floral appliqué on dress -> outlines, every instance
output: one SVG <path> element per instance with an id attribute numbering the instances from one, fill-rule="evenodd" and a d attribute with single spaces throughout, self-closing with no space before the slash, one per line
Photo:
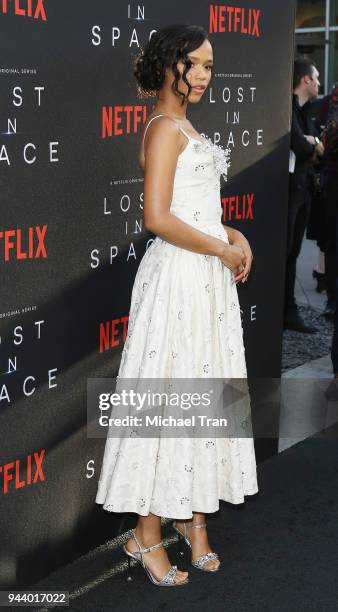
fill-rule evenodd
<path id="1" fill-rule="evenodd" d="M 196 152 L 212 152 L 214 161 L 215 168 L 219 175 L 222 175 L 224 180 L 227 181 L 228 179 L 228 170 L 230 166 L 230 156 L 231 150 L 213 142 L 210 137 L 200 134 L 203 140 L 202 142 L 198 142 L 194 143 L 194 148 Z"/>

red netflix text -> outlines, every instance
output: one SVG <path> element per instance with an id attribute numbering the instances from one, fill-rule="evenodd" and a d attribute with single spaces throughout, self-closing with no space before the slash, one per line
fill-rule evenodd
<path id="1" fill-rule="evenodd" d="M 253 36 L 260 37 L 259 21 L 261 14 L 261 10 L 255 9 L 221 5 L 210 5 L 209 22 L 209 33 L 220 32 L 231 32 L 245 34 Z"/>
<path id="2" fill-rule="evenodd" d="M 0 0 L 0 11 L 4 14 L 12 14 L 47 21 L 47 18 L 43 3 L 45 0 Z"/>
<path id="3" fill-rule="evenodd" d="M 45 480 L 45 476 L 43 472 L 42 463 L 45 453 L 45 449 L 43 449 L 39 452 L 34 452 L 32 456 L 29 454 L 25 459 L 19 459 L 0 466 L 0 492 L 6 494 L 12 490 L 15 490 Z"/>
<path id="4" fill-rule="evenodd" d="M 124 106 L 102 106 L 102 138 L 112 137 L 113 136 L 120 136 L 132 133 L 136 134 L 140 125 L 142 126 L 146 120 L 147 114 L 147 107 L 139 105 L 128 105 Z"/>
<path id="5" fill-rule="evenodd" d="M 46 246 L 45 246 L 44 242 L 47 229 L 47 224 L 41 227 L 37 226 L 31 227 L 25 230 L 19 229 L 13 229 L 0 231 L 0 258 L 7 262 L 11 259 L 21 260 L 26 259 L 47 258 Z"/>
<path id="6" fill-rule="evenodd" d="M 115 348 L 121 344 L 121 339 L 124 344 L 126 340 L 128 323 L 129 316 L 124 316 L 113 320 L 100 323 L 99 338 L 99 352 L 107 351 L 111 348 Z"/>
<path id="7" fill-rule="evenodd" d="M 249 194 L 235 195 L 232 196 L 222 197 L 221 200 L 223 210 L 222 221 L 235 220 L 252 220 L 254 217 L 253 213 L 254 193 Z"/>

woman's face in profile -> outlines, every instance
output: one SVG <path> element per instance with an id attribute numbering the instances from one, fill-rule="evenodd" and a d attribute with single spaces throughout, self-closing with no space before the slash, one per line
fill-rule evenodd
<path id="1" fill-rule="evenodd" d="M 192 89 L 188 99 L 193 103 L 199 101 L 203 95 L 211 80 L 213 60 L 213 53 L 211 43 L 206 39 L 200 47 L 188 53 L 188 56 L 192 63 L 191 67 L 187 73 L 186 77 Z M 186 95 L 188 92 L 188 87 L 181 78 L 178 84 L 180 91 Z M 183 73 L 185 66 L 181 59 L 177 64 L 177 68 L 181 74 Z M 172 70 L 170 71 L 172 76 L 173 76 Z"/>

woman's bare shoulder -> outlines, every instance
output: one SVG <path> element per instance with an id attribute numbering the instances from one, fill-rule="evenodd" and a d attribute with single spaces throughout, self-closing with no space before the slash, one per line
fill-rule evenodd
<path id="1" fill-rule="evenodd" d="M 149 116 L 143 127 L 139 149 L 139 162 L 142 169 L 144 169 L 145 163 L 145 154 L 148 143 L 158 148 L 176 145 L 180 149 L 183 142 L 181 132 L 178 123 L 173 119 L 165 115 L 158 115 L 154 113 Z M 152 121 L 150 120 L 154 117 L 157 117 Z"/>

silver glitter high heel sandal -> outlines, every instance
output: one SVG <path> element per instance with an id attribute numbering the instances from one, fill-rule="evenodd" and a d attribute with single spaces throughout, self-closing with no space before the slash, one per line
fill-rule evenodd
<path id="1" fill-rule="evenodd" d="M 147 547 L 142 547 L 138 540 L 134 529 L 132 529 L 132 535 L 138 547 L 139 551 L 129 551 L 125 545 L 122 546 L 123 550 L 128 557 L 128 575 L 127 579 L 128 581 L 132 580 L 131 571 L 131 558 L 135 559 L 139 563 L 141 564 L 152 583 L 157 586 L 177 586 L 189 583 L 188 577 L 184 580 L 175 582 L 174 579 L 177 572 L 177 565 L 172 565 L 168 572 L 161 580 L 157 580 L 145 563 L 143 558 L 143 554 L 163 545 L 163 540 L 157 544 Z"/>
<path id="2" fill-rule="evenodd" d="M 220 563 L 217 568 L 205 568 L 204 566 L 209 560 L 218 559 L 220 558 L 216 552 L 210 552 L 200 556 L 193 562 L 191 559 L 191 564 L 195 567 L 204 571 L 214 572 L 219 570 Z M 183 557 L 184 553 L 182 546 L 183 539 L 192 550 L 192 545 L 190 540 L 187 536 L 187 529 L 195 528 L 199 528 L 206 527 L 206 523 L 204 523 L 193 525 L 188 525 L 188 527 L 184 521 L 184 535 L 176 526 L 176 520 L 172 524 L 173 528 L 179 536 L 180 553 Z"/>

